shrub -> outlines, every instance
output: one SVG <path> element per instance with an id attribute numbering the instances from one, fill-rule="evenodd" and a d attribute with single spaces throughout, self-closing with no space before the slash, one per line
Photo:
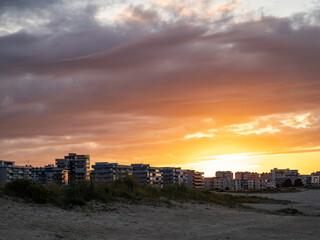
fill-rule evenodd
<path id="1" fill-rule="evenodd" d="M 189 193 L 189 189 L 188 189 L 185 184 L 170 184 L 163 188 L 161 192 L 166 198 L 170 199 L 179 200 L 183 200 L 181 201 L 187 200 L 189 195 L 192 195 Z"/>
<path id="2" fill-rule="evenodd" d="M 293 187 L 292 183 L 290 179 L 286 179 L 282 185 L 282 187 Z"/>
<path id="3" fill-rule="evenodd" d="M 38 203 L 47 203 L 49 200 L 49 192 L 44 186 L 27 179 L 18 179 L 13 181 L 6 184 L 5 188 L 5 192 L 7 195 L 14 196 L 29 200 L 32 200 Z"/>
<path id="4" fill-rule="evenodd" d="M 301 179 L 299 178 L 295 180 L 294 185 L 296 187 L 303 187 L 304 186 Z"/>

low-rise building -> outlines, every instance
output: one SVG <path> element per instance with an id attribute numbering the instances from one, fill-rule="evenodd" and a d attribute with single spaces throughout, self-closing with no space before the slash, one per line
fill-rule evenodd
<path id="1" fill-rule="evenodd" d="M 0 183 L 5 183 L 10 182 L 17 179 L 30 179 L 30 168 L 32 167 L 26 166 L 21 166 L 15 165 L 15 163 L 14 161 L 10 161 L 0 160 Z"/>

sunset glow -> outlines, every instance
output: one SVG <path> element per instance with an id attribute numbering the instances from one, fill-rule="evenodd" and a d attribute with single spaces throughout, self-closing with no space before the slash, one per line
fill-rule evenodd
<path id="1" fill-rule="evenodd" d="M 148 163 L 154 166 L 179 166 L 205 172 L 205 176 L 213 176 L 215 171 L 222 170 L 264 172 L 276 167 L 298 169 L 302 174 L 320 170 L 320 14 L 320 1 L 278 1 L 272 4 L 268 1 L 231 0 L 227 1 L 176 1 L 141 0 L 137 1 L 51 1 L 45 1 L 40 4 L 22 2 L 20 7 L 10 5 L 10 0 L 0 4 L 0 131 L 0 159 L 12 160 L 19 164 L 46 165 L 70 152 L 91 155 L 91 162 Z"/>

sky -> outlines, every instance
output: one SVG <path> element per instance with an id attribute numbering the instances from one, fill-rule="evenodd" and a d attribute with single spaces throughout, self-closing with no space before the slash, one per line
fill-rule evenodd
<path id="1" fill-rule="evenodd" d="M 175 166 L 202 171 L 209 177 L 219 170 L 266 172 L 273 168 L 292 168 L 306 174 L 320 170 L 320 0 L 227 0 L 199 0 L 195 1 L 151 0 L 128 1 L 124 0 L 39 1 L 1 0 L 0 8 L 0 159 L 10 160 L 22 165 L 44 166 L 72 152 L 91 155 L 91 162 L 148 163 L 154 166 Z"/>

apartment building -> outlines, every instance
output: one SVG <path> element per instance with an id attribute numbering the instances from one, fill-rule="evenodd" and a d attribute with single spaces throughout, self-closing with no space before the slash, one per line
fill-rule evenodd
<path id="1" fill-rule="evenodd" d="M 64 159 L 56 159 L 56 167 L 59 168 L 63 169 L 68 171 L 68 176 L 69 182 L 71 182 L 75 181 L 76 182 L 89 180 L 90 178 L 90 155 L 78 155 L 75 153 L 69 153 L 68 156 L 65 156 Z"/>
<path id="2" fill-rule="evenodd" d="M 183 173 L 181 169 L 182 168 L 167 167 L 163 167 L 159 169 L 161 170 L 160 171 L 162 176 L 162 182 L 164 186 L 166 186 L 170 184 L 176 184 L 174 183 L 181 184 L 183 181 Z"/>
<path id="3" fill-rule="evenodd" d="M 183 183 L 185 183 L 188 188 L 200 189 L 204 189 L 204 181 L 203 172 L 198 172 L 194 170 L 182 170 L 182 178 Z"/>
<path id="4" fill-rule="evenodd" d="M 214 190 L 213 181 L 214 177 L 207 177 L 205 178 L 204 179 L 204 189 L 210 191 Z"/>
<path id="5" fill-rule="evenodd" d="M 151 186 L 162 188 L 163 186 L 163 178 L 161 172 L 161 168 L 155 167 L 150 167 L 150 185 L 153 185 Z"/>
<path id="6" fill-rule="evenodd" d="M 50 165 L 50 164 L 44 167 L 32 167 L 31 170 L 31 179 L 34 181 L 39 182 L 45 184 L 50 184 L 54 183 L 61 184 L 67 184 L 68 182 L 68 171 L 63 169 L 64 168 L 58 168 L 53 165 L 54 164 Z"/>
<path id="7" fill-rule="evenodd" d="M 262 173 L 260 174 L 261 188 L 263 189 L 267 189 L 276 188 L 276 184 L 272 179 L 271 173 L 269 173 L 265 172 L 267 173 Z"/>
<path id="8" fill-rule="evenodd" d="M 305 186 L 312 186 L 312 176 L 310 175 L 299 175 L 298 179 L 301 179 L 301 181 L 304 187 Z"/>
<path id="9" fill-rule="evenodd" d="M 206 178 L 204 179 L 205 189 L 208 190 L 224 190 L 228 189 L 231 190 L 233 189 L 238 190 L 255 189 L 259 189 L 276 188 L 275 183 L 271 179 L 271 173 L 265 173 L 259 174 L 255 172 L 247 172 L 249 171 L 241 172 L 235 172 L 235 179 L 233 179 L 233 173 L 229 171 L 216 171 L 216 177 Z"/>
<path id="10" fill-rule="evenodd" d="M 214 190 L 229 190 L 234 189 L 233 172 L 229 171 L 217 171 L 215 175 L 215 178 L 212 179 L 212 186 Z"/>
<path id="11" fill-rule="evenodd" d="M 136 178 L 139 183 L 140 184 L 144 186 L 147 185 L 151 185 L 155 187 L 162 187 L 163 185 L 162 178 L 161 169 L 156 167 L 150 167 L 150 165 L 148 164 L 131 164 L 132 170 L 132 176 Z"/>
<path id="12" fill-rule="evenodd" d="M 298 170 L 291 170 L 287 168 L 288 169 L 279 169 L 275 168 L 271 170 L 271 177 L 272 181 L 274 181 L 276 185 L 276 187 L 282 187 L 282 186 L 286 179 L 290 179 L 293 186 L 295 182 L 295 181 L 299 176 Z"/>
<path id="13" fill-rule="evenodd" d="M 6 184 L 4 183 L 10 182 L 16 179 L 30 179 L 30 168 L 32 167 L 26 166 L 17 166 L 14 161 L 10 161 L 0 160 L 0 183 Z"/>
<path id="14" fill-rule="evenodd" d="M 262 187 L 262 182 L 260 178 L 258 173 L 254 172 L 250 172 L 246 171 L 247 172 L 236 172 L 235 174 L 234 187 L 236 190 L 245 189 L 261 189 Z"/>
<path id="15" fill-rule="evenodd" d="M 124 178 L 132 175 L 132 166 L 124 165 L 120 165 L 117 163 L 100 162 L 96 162 L 95 165 L 91 165 L 93 169 L 90 174 L 90 179 L 94 181 L 101 182 L 111 183 L 114 182 L 119 179 L 123 179 Z"/>
<path id="16" fill-rule="evenodd" d="M 311 186 L 318 187 L 320 187 L 320 171 L 316 172 L 311 173 Z"/>
<path id="17" fill-rule="evenodd" d="M 218 178 L 234 179 L 233 178 L 233 172 L 229 171 L 218 171 L 215 173 L 215 177 Z"/>

